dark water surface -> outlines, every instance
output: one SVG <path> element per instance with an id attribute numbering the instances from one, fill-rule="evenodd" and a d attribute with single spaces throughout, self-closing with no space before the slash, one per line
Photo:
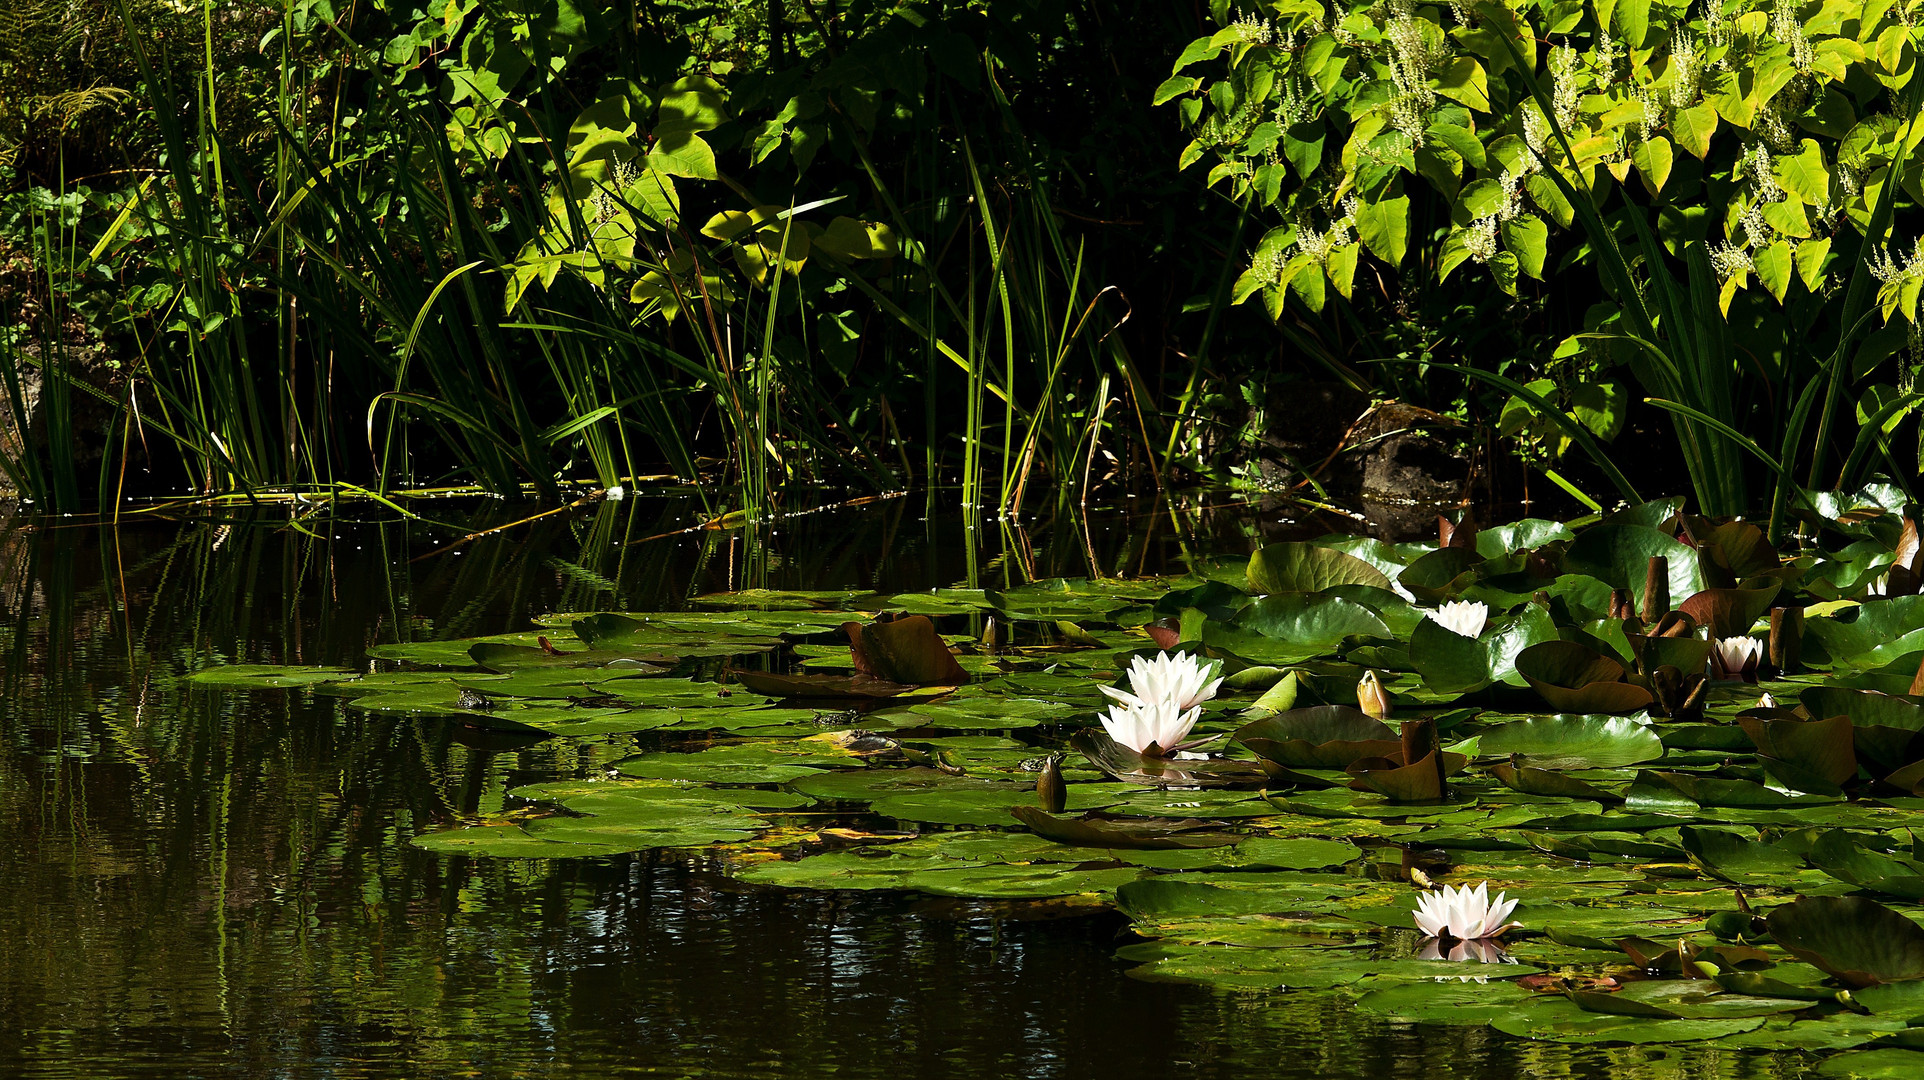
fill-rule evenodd
<path id="1" fill-rule="evenodd" d="M 180 681 L 180 675 L 220 662 L 360 664 L 372 644 L 527 629 L 527 616 L 557 610 L 671 610 L 698 593 L 744 587 L 905 589 L 1176 569 L 1184 549 L 1244 553 L 1257 528 L 1236 508 L 1174 513 L 1158 504 L 1014 530 L 929 512 L 919 497 L 804 515 L 763 536 L 684 530 L 695 511 L 685 499 L 629 500 L 512 529 L 441 551 L 464 534 L 521 517 L 509 509 L 447 511 L 459 524 L 334 524 L 306 534 L 274 524 L 14 522 L 0 539 L 0 1077 L 934 1077 L 1597 1078 L 1797 1077 L 1808 1061 L 1704 1048 L 1572 1048 L 1514 1040 L 1483 1028 L 1389 1024 L 1326 1000 L 1136 981 L 1112 955 L 1127 925 L 1118 915 L 1047 918 L 1037 909 L 860 893 L 806 893 L 738 885 L 687 852 L 551 862 L 436 856 L 410 847 L 409 838 L 476 812 L 501 812 L 514 785 L 577 776 L 633 752 L 633 735 L 551 740 L 514 750 L 466 743 L 450 724 L 362 714 L 302 691 L 242 694 Z"/>

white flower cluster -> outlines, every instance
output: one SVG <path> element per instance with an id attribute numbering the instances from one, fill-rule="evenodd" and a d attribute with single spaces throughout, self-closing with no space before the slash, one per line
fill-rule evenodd
<path id="1" fill-rule="evenodd" d="M 1920 237 L 1915 243 L 1912 251 L 1901 263 L 1892 257 L 1886 248 L 1872 251 L 1867 267 L 1880 283 L 1888 284 L 1909 282 L 1924 277 L 1924 237 Z"/>
<path id="2" fill-rule="evenodd" d="M 1491 213 L 1473 220 L 1463 236 L 1464 245 L 1472 259 L 1481 265 L 1496 254 L 1496 241 L 1500 226 L 1525 213 L 1520 187 L 1526 173 L 1510 171 L 1506 169 L 1500 179 L 1500 196 L 1495 210 Z"/>
<path id="3" fill-rule="evenodd" d="M 1806 37 L 1793 0 L 1776 0 L 1770 24 L 1770 36 L 1777 41 L 1790 46 L 1792 64 L 1800 74 L 1809 74 L 1814 60 L 1814 48 Z"/>
<path id="4" fill-rule="evenodd" d="M 1313 100 L 1304 97 L 1299 90 L 1299 76 L 1293 69 L 1282 76 L 1283 86 L 1273 116 L 1274 121 L 1286 129 L 1311 119 L 1316 115 L 1317 107 Z"/>
<path id="5" fill-rule="evenodd" d="M 1299 218 L 1297 225 L 1297 235 L 1294 245 L 1294 251 L 1307 255 L 1318 264 L 1326 264 L 1331 253 L 1351 243 L 1357 204 L 1355 196 L 1348 196 L 1342 205 L 1343 216 L 1333 221 L 1327 231 L 1319 231 L 1312 227 L 1306 218 Z"/>
<path id="6" fill-rule="evenodd" d="M 1696 39 L 1685 30 L 1679 29 L 1672 41 L 1669 56 L 1671 83 L 1669 94 L 1669 105 L 1674 110 L 1689 107 L 1696 99 L 1700 88 L 1703 71 Z"/>
<path id="7" fill-rule="evenodd" d="M 1392 14 L 1385 24 L 1383 33 L 1391 48 L 1389 67 L 1394 94 L 1389 107 L 1390 125 L 1411 139 L 1413 146 L 1420 147 L 1426 143 L 1429 118 L 1437 96 L 1428 83 L 1430 74 L 1449 60 L 1450 51 L 1439 27 L 1411 15 L 1408 0 L 1395 0 L 1391 5 Z"/>
<path id="8" fill-rule="evenodd" d="M 1259 248 L 1252 258 L 1249 272 L 1253 278 L 1267 285 L 1272 286 L 1279 282 L 1286 262 L 1277 248 Z"/>
<path id="9" fill-rule="evenodd" d="M 1526 144 L 1536 155 L 1547 155 L 1551 131 L 1549 124 L 1538 109 L 1534 107 L 1535 102 L 1526 102 L 1522 108 L 1523 136 Z"/>
<path id="10" fill-rule="evenodd" d="M 1462 238 L 1465 249 L 1473 261 L 1479 264 L 1485 263 L 1497 253 L 1498 223 L 1494 215 L 1474 220 L 1464 233 Z"/>
<path id="11" fill-rule="evenodd" d="M 1594 44 L 1595 62 L 1601 73 L 1602 80 L 1606 85 L 1615 78 L 1615 68 L 1618 57 L 1617 44 L 1605 27 L 1598 30 Z"/>
<path id="12" fill-rule="evenodd" d="M 1574 48 L 1567 46 L 1557 46 L 1550 49 L 1549 64 L 1553 82 L 1552 99 L 1555 121 L 1567 136 L 1574 128 L 1579 117 L 1580 89 L 1577 84 L 1578 54 Z"/>
<path id="13" fill-rule="evenodd" d="M 1731 29 L 1726 19 L 1722 0 L 1704 0 L 1704 11 L 1705 34 L 1709 47 L 1713 49 L 1731 44 Z M 1723 62 L 1719 61 L 1717 66 L 1721 66 Z"/>
<path id="14" fill-rule="evenodd" d="M 1636 122 L 1638 127 L 1637 137 L 1639 141 L 1648 140 L 1664 122 L 1663 106 L 1656 92 L 1646 85 L 1640 84 L 1633 89 L 1634 97 L 1641 109 L 1641 119 Z"/>
<path id="15" fill-rule="evenodd" d="M 1240 42 L 1252 45 L 1268 45 L 1275 39 L 1275 28 L 1269 21 L 1250 15 L 1239 19 L 1227 27 Z"/>
<path id="16" fill-rule="evenodd" d="M 1748 273 L 1754 270 L 1754 263 L 1747 248 L 1729 244 L 1712 244 L 1707 247 L 1707 255 L 1712 269 L 1720 283 L 1739 273 Z"/>
<path id="17" fill-rule="evenodd" d="M 1776 239 L 1777 231 L 1764 216 L 1763 209 L 1766 205 L 1786 199 L 1786 194 L 1775 178 L 1774 157 L 1762 141 L 1751 145 L 1733 166 L 1733 178 L 1743 182 L 1750 196 L 1748 205 L 1737 221 L 1742 236 L 1733 236 L 1729 247 L 1744 252 L 1743 269 L 1753 265 L 1749 253 L 1767 247 Z M 1717 252 L 1711 252 L 1713 267 L 1717 265 Z M 1734 269 L 1738 265 L 1726 255 L 1726 260 Z M 1730 276 L 1720 271 L 1720 281 Z"/>

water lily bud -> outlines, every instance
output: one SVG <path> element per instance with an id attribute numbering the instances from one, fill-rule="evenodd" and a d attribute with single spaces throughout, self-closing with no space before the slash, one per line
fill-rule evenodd
<path id="1" fill-rule="evenodd" d="M 1058 767 L 1063 755 L 1059 753 L 1048 756 L 1039 772 L 1036 789 L 1038 802 L 1042 809 L 1051 814 L 1062 814 L 1066 807 L 1066 783 Z"/>
<path id="2" fill-rule="evenodd" d="M 1641 615 L 1645 623 L 1654 623 L 1670 610 L 1668 559 L 1664 555 L 1654 555 L 1649 558 Z"/>
<path id="3" fill-rule="evenodd" d="M 1626 621 L 1636 617 L 1635 609 L 1632 595 L 1628 589 L 1614 589 L 1610 595 L 1609 618 L 1614 621 Z"/>
<path id="4" fill-rule="evenodd" d="M 1357 689 L 1358 708 L 1376 720 L 1386 720 L 1394 710 L 1390 694 L 1382 685 L 1375 671 L 1367 669 L 1359 682 Z"/>
<path id="5" fill-rule="evenodd" d="M 1008 636 L 1006 626 L 996 619 L 995 615 L 989 615 L 985 622 L 984 629 L 980 639 L 982 645 L 990 649 L 996 649 L 1006 645 Z"/>
<path id="6" fill-rule="evenodd" d="M 1804 622 L 1804 612 L 1802 608 L 1781 607 L 1772 610 L 1770 617 L 1769 652 L 1770 663 L 1780 675 L 1791 672 L 1799 666 Z"/>

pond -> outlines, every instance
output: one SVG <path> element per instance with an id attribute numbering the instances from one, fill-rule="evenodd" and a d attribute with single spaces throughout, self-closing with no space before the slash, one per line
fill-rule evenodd
<path id="1" fill-rule="evenodd" d="M 438 718 L 352 708 L 322 686 L 242 691 L 185 677 L 229 664 L 326 665 L 367 672 L 371 647 L 521 632 L 556 612 L 687 610 L 696 595 L 749 588 L 896 593 L 1047 578 L 1180 572 L 1184 554 L 1249 551 L 1278 530 L 1237 505 L 1175 511 L 1157 501 L 1024 528 L 981 525 L 908 497 L 796 516 L 763 536 L 688 529 L 695 507 L 679 497 L 613 503 L 464 540 L 524 515 L 504 506 L 446 523 L 20 522 L 4 531 L 4 708 L 0 728 L 0 1075 L 253 1077 L 586 1076 L 846 1077 L 1427 1076 L 1796 1077 L 1819 1058 L 1721 1048 L 1714 1041 L 1642 1046 L 1553 1044 L 1486 1028 L 1405 1022 L 1357 1009 L 1349 997 L 1149 980 L 1117 951 L 1142 941 L 1108 904 L 781 887 L 748 883 L 726 854 L 696 846 L 557 860 L 435 853 L 413 842 L 470 821 L 512 822 L 535 807 L 510 789 L 606 777 L 614 762 L 679 744 L 651 730 L 531 739 Z M 838 810 L 792 816 L 783 827 L 886 831 L 893 823 Z"/>

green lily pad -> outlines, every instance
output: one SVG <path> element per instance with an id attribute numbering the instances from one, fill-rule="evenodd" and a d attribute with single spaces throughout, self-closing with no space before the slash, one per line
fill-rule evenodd
<path id="1" fill-rule="evenodd" d="M 1924 594 L 1884 599 L 1847 608 L 1834 614 L 1810 618 L 1805 623 L 1806 643 L 1814 639 L 1835 664 L 1858 669 L 1872 669 L 1888 663 L 1907 653 L 1924 649 Z"/>
<path id="2" fill-rule="evenodd" d="M 1810 848 L 1807 856 L 1812 865 L 1839 879 L 1867 889 L 1913 901 L 1924 900 L 1924 865 L 1913 860 L 1896 858 L 1867 850 L 1849 833 L 1842 830 L 1832 830 L 1823 834 Z"/>
<path id="3" fill-rule="evenodd" d="M 418 836 L 415 845 L 432 851 L 525 858 L 548 858 L 605 855 L 663 847 L 686 847 L 744 840 L 768 824 L 760 814 L 700 790 L 632 784 L 606 783 L 571 787 L 556 799 L 576 816 L 539 818 L 525 823 L 481 825 Z"/>
<path id="4" fill-rule="evenodd" d="M 323 666 L 244 664 L 234 664 L 201 669 L 189 676 L 189 681 L 208 685 L 247 689 L 275 689 L 306 686 L 354 678 L 355 673 L 349 669 Z"/>
<path id="5" fill-rule="evenodd" d="M 1717 639 L 1750 634 L 1753 624 L 1769 610 L 1781 587 L 1781 582 L 1766 579 L 1766 584 L 1757 587 L 1706 589 L 1686 597 L 1676 608 L 1694 617 L 1699 626 L 1708 628 L 1711 637 Z"/>
<path id="6" fill-rule="evenodd" d="M 1362 758 L 1384 756 L 1401 750 L 1400 733 L 1353 707 L 1334 705 L 1294 709 L 1243 725 L 1231 737 L 1262 759 L 1289 769 L 1341 769 Z"/>
<path id="7" fill-rule="evenodd" d="M 1781 947 L 1852 987 L 1924 978 L 1924 927 L 1883 905 L 1861 897 L 1805 897 L 1772 911 L 1767 920 L 1770 934 Z"/>
<path id="8" fill-rule="evenodd" d="M 1068 704 L 1034 698 L 996 696 L 970 698 L 950 697 L 934 702 L 916 705 L 903 713 L 891 715 L 899 726 L 925 726 L 957 730 L 995 730 L 1029 728 L 1044 723 L 1060 723 L 1088 710 Z"/>
<path id="9" fill-rule="evenodd" d="M 1618 1042 L 1638 1044 L 1667 1043 L 1717 1039 L 1762 1027 L 1763 1016 L 1729 1019 L 1662 1019 L 1588 1012 L 1564 997 L 1541 997 L 1515 1010 L 1492 1019 L 1489 1025 L 1499 1031 L 1522 1038 L 1580 1044 Z"/>
<path id="10" fill-rule="evenodd" d="M 1357 1000 L 1357 1007 L 1368 1012 L 1407 1022 L 1463 1024 L 1484 1023 L 1510 1014 L 1536 996 L 1509 981 L 1478 983 L 1446 979 L 1442 981 L 1420 982 L 1391 981 L 1379 988 L 1366 990 Z M 1377 980 L 1365 980 L 1356 989 L 1374 985 Z"/>
<path id="11" fill-rule="evenodd" d="M 1617 588 L 1630 590 L 1635 605 L 1642 608 L 1649 562 L 1654 555 L 1667 557 L 1669 595 L 1673 603 L 1702 591 L 1706 584 L 1699 569 L 1695 551 L 1687 545 L 1648 525 L 1623 523 L 1598 525 L 1582 531 L 1566 551 L 1563 566 L 1566 571 L 1593 576 Z"/>
<path id="12" fill-rule="evenodd" d="M 1877 1049 L 1839 1055 L 1823 1062 L 1817 1070 L 1820 1075 L 1828 1077 L 1845 1077 L 1857 1080 L 1910 1080 L 1924 1073 L 1924 1052 L 1902 1049 Z"/>
<path id="13" fill-rule="evenodd" d="M 1251 557 L 1247 572 L 1251 592 L 1271 595 L 1295 592 L 1314 593 L 1334 586 L 1356 584 L 1388 590 L 1391 583 L 1381 570 L 1354 556 L 1332 548 L 1297 542 L 1267 544 Z"/>
<path id="14" fill-rule="evenodd" d="M 1478 753 L 1491 756 L 1522 755 L 1523 765 L 1550 770 L 1623 767 L 1663 757 L 1665 746 L 1646 718 L 1559 714 L 1498 724 L 1484 730 L 1479 737 Z"/>
<path id="15" fill-rule="evenodd" d="M 1539 548 L 1549 543 L 1574 541 L 1576 534 L 1563 523 L 1525 517 L 1509 524 L 1482 528 L 1476 534 L 1475 551 L 1487 560 L 1508 553 Z"/>
<path id="16" fill-rule="evenodd" d="M 1348 636 L 1390 638 L 1392 632 L 1381 616 L 1367 606 L 1339 597 L 1292 593 L 1265 597 L 1240 610 L 1231 624 L 1206 623 L 1202 634 L 1205 645 L 1227 650 L 1249 661 L 1276 664 L 1288 664 L 1334 652 Z"/>
<path id="17" fill-rule="evenodd" d="M 1091 848 L 1112 848 L 1138 850 L 1172 850 L 1225 847 L 1235 844 L 1242 838 L 1234 834 L 1206 831 L 1209 824 L 1156 821 L 1113 821 L 1058 817 L 1030 804 L 1018 804 L 1009 808 L 1014 817 L 1039 835 L 1066 845 Z"/>
<path id="18" fill-rule="evenodd" d="M 1530 646 L 1557 640 L 1557 630 L 1545 608 L 1527 604 L 1521 613 L 1506 620 L 1498 619 L 1475 639 L 1454 632 L 1432 619 L 1426 619 L 1411 633 L 1409 659 L 1429 687 L 1440 693 L 1464 693 L 1498 682 L 1523 683 L 1516 669 L 1517 656 Z"/>
<path id="19" fill-rule="evenodd" d="M 1770 884 L 1802 869 L 1804 860 L 1800 854 L 1777 845 L 1761 843 L 1754 837 L 1723 829 L 1686 826 L 1680 829 L 1680 842 L 1694 862 L 1719 877 L 1737 884 L 1753 885 Z"/>
<path id="20" fill-rule="evenodd" d="M 847 767 L 855 763 L 853 756 L 843 753 L 822 754 L 806 749 L 778 749 L 765 743 L 749 743 L 715 747 L 697 752 L 670 752 L 645 754 L 619 761 L 615 766 L 623 775 L 641 778 L 731 784 L 771 784 L 784 783 L 810 776 L 825 768 Z"/>
<path id="21" fill-rule="evenodd" d="M 1486 560 L 1472 549 L 1451 547 L 1430 552 L 1411 562 L 1397 577 L 1396 583 L 1422 603 L 1436 605 L 1451 600 L 1478 578 L 1477 568 Z"/>
<path id="22" fill-rule="evenodd" d="M 1628 809 L 1692 815 L 1699 807 L 1760 808 L 1764 809 L 1797 806 L 1816 806 L 1833 800 L 1817 795 L 1784 793 L 1748 780 L 1707 777 L 1675 772 L 1642 770 L 1625 797 Z"/>

